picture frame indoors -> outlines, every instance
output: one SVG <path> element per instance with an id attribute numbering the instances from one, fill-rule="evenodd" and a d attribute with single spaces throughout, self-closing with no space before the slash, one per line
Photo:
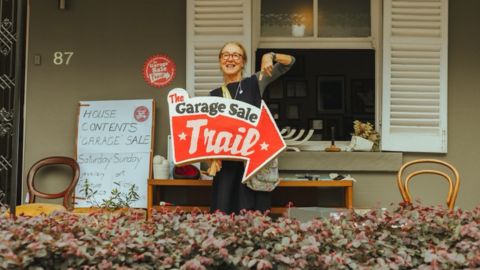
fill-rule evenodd
<path id="1" fill-rule="evenodd" d="M 345 109 L 345 76 L 341 75 L 336 76 L 317 76 L 317 113 L 320 114 L 344 113 Z"/>
<path id="2" fill-rule="evenodd" d="M 309 122 L 309 128 L 314 130 L 314 132 L 310 138 L 310 141 L 322 141 L 323 137 L 323 132 L 324 132 L 323 128 L 323 124 L 324 120 L 322 119 L 310 119 Z"/>
<path id="3" fill-rule="evenodd" d="M 283 99 L 284 97 L 283 84 L 283 80 L 279 79 L 272 81 L 267 87 L 267 91 L 268 97 L 270 99 Z"/>
<path id="4" fill-rule="evenodd" d="M 299 118 L 299 105 L 297 104 L 291 104 L 287 106 L 287 119 L 290 120 L 298 120 Z"/>
<path id="5" fill-rule="evenodd" d="M 324 122 L 323 134 L 325 139 L 331 140 L 332 138 L 332 126 L 334 129 L 334 140 L 337 141 L 341 141 L 345 140 L 343 132 L 343 118 L 340 116 L 334 116 L 330 117 L 325 117 L 323 124 Z M 347 139 L 350 140 L 350 138 Z"/>
<path id="6" fill-rule="evenodd" d="M 268 103 L 267 106 L 274 120 L 280 120 L 280 104 L 278 103 Z"/>
<path id="7" fill-rule="evenodd" d="M 369 113 L 367 114 L 375 113 L 375 83 L 374 79 L 351 79 L 351 85 L 352 113 Z"/>
<path id="8" fill-rule="evenodd" d="M 321 119 L 313 119 L 311 120 L 310 121 L 310 128 L 316 130 L 323 130 L 323 120 Z"/>
<path id="9" fill-rule="evenodd" d="M 308 93 L 307 84 L 307 80 L 287 80 L 285 81 L 286 95 L 288 97 L 307 97 L 307 91 Z"/>

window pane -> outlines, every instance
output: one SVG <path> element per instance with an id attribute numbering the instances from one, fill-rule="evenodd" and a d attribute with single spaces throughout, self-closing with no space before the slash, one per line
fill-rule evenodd
<path id="1" fill-rule="evenodd" d="M 261 37 L 289 37 L 293 36 L 296 37 L 313 36 L 313 0 L 261 0 Z"/>
<path id="2" fill-rule="evenodd" d="M 366 37 L 370 36 L 371 30 L 370 0 L 318 0 L 318 37 Z"/>
<path id="3" fill-rule="evenodd" d="M 331 141 L 331 128 L 334 127 L 334 139 L 340 141 L 350 141 L 354 130 L 354 120 L 375 124 L 375 50 L 355 49 L 293 49 L 261 48 L 256 51 L 256 70 L 260 70 L 262 55 L 271 51 L 293 55 L 296 59 L 295 63 L 289 71 L 267 86 L 262 98 L 268 105 L 274 104 L 275 110 L 271 111 L 279 130 L 289 127 L 299 130 L 304 129 L 306 134 L 310 129 L 314 130 L 313 140 Z M 378 126 L 373 128 L 378 130 Z"/>

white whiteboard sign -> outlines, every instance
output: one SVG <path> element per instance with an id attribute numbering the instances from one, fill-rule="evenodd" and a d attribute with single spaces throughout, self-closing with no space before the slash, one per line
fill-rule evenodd
<path id="1" fill-rule="evenodd" d="M 99 202 L 110 197 L 112 190 L 116 188 L 122 193 L 127 194 L 130 187 L 135 184 L 137 192 L 140 196 L 140 200 L 131 205 L 132 207 L 147 208 L 147 180 L 151 174 L 151 167 L 153 155 L 153 135 L 155 115 L 155 102 L 151 100 L 120 100 L 118 101 L 83 101 L 79 103 L 77 125 L 76 159 L 80 167 L 80 178 L 76 190 L 76 196 L 81 198 L 85 195 L 79 191 L 84 188 L 85 180 L 89 182 L 90 188 L 97 192 L 95 200 Z M 78 207 L 86 207 L 90 206 L 86 200 L 76 200 Z"/>

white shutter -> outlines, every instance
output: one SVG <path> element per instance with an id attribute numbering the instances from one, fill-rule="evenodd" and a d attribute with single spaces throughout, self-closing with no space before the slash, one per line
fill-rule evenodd
<path id="1" fill-rule="evenodd" d="M 235 41 L 239 42 L 247 49 L 247 58 L 251 60 L 251 4 L 250 0 L 187 0 L 187 36 L 186 40 L 187 44 L 186 48 L 187 52 L 186 88 L 190 96 L 204 96 L 208 95 L 210 91 L 221 86 L 224 82 L 224 78 L 219 65 L 218 58 L 218 54 L 221 48 L 226 42 Z M 250 75 L 250 65 L 246 64 L 246 73 Z"/>
<path id="2" fill-rule="evenodd" d="M 384 35 L 382 117 L 382 150 L 390 151 L 447 153 L 447 100 L 448 12 L 448 0 L 384 0 Z"/>

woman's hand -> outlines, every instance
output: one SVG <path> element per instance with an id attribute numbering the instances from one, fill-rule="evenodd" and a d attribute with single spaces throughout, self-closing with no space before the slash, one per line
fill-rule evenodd
<path id="1" fill-rule="evenodd" d="M 219 159 L 211 159 L 213 160 L 209 160 L 208 163 L 209 168 L 207 169 L 207 173 L 212 176 L 214 176 L 216 173 L 217 172 L 221 170 L 222 165 L 222 161 Z M 212 170 L 213 168 L 213 172 Z M 215 164 L 212 164 L 213 163 Z"/>
<path id="2" fill-rule="evenodd" d="M 273 68 L 273 58 L 272 54 L 268 53 L 267 53 L 263 55 L 261 65 L 261 70 L 259 78 L 259 80 L 262 80 L 263 76 L 265 73 L 270 77 L 272 76 L 271 71 Z"/>

